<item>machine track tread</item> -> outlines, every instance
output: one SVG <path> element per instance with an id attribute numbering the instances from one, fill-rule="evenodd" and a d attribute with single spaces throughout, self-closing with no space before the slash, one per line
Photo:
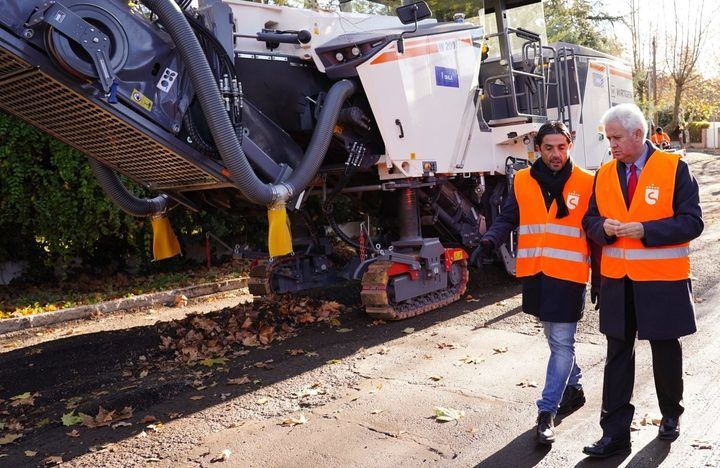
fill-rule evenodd
<path id="1" fill-rule="evenodd" d="M 394 303 L 388 295 L 388 288 L 391 278 L 388 273 L 394 262 L 386 261 L 378 261 L 372 264 L 362 278 L 361 300 L 367 313 L 374 318 L 395 321 L 413 317 L 450 304 L 460 299 L 467 289 L 469 275 L 466 260 L 457 261 L 462 269 L 462 276 L 460 281 L 455 285 L 445 290 L 432 292 L 400 303 Z"/>
<path id="2" fill-rule="evenodd" d="M 285 264 L 295 260 L 295 256 L 290 255 L 283 257 L 274 259 L 271 263 L 269 260 L 261 260 L 250 272 L 248 282 L 248 289 L 250 294 L 257 297 L 270 296 L 276 294 L 272 286 L 272 277 L 275 271 Z"/>

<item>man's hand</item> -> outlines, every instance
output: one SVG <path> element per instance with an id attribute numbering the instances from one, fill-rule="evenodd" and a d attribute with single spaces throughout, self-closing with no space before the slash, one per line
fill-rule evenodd
<path id="1" fill-rule="evenodd" d="M 641 222 L 631 222 L 629 223 L 621 224 L 616 230 L 616 234 L 618 237 L 622 237 L 638 239 L 642 239 L 644 236 L 644 228 Z"/>
<path id="2" fill-rule="evenodd" d="M 492 256 L 494 249 L 494 244 L 488 239 L 482 239 L 479 246 L 475 249 L 471 255 L 470 260 L 470 264 L 477 267 L 481 267 L 484 259 L 492 258 Z"/>
<path id="3" fill-rule="evenodd" d="M 598 287 L 593 286 L 592 288 L 591 286 L 591 301 L 595 306 L 595 311 L 599 310 L 600 306 L 600 288 Z"/>
<path id="4" fill-rule="evenodd" d="M 608 218 L 604 221 L 603 226 L 604 230 L 607 236 L 617 236 L 617 229 L 623 224 L 615 219 Z"/>

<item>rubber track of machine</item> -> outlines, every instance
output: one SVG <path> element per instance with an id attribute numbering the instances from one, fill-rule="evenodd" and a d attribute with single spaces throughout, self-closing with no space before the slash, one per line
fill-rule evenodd
<path id="1" fill-rule="evenodd" d="M 458 284 L 448 289 L 431 293 L 409 300 L 402 304 L 391 304 L 387 292 L 390 278 L 388 272 L 392 266 L 392 262 L 384 261 L 379 261 L 372 264 L 362 278 L 361 300 L 367 313 L 374 318 L 386 320 L 401 320 L 422 314 L 450 304 L 460 299 L 466 291 L 469 277 L 467 262 L 463 261 L 454 262 L 462 268 L 462 277 Z"/>

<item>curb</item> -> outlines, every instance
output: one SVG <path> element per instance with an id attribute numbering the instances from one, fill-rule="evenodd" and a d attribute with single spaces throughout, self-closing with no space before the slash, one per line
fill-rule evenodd
<path id="1" fill-rule="evenodd" d="M 93 315 L 110 313 L 137 308 L 146 308 L 174 301 L 178 295 L 184 295 L 189 299 L 202 296 L 239 289 L 247 287 L 248 278 L 231 279 L 214 283 L 208 283 L 170 290 L 108 301 L 90 305 L 86 305 L 33 315 L 29 316 L 0 320 L 0 335 L 31 328 L 36 328 L 73 320 L 83 319 Z"/>

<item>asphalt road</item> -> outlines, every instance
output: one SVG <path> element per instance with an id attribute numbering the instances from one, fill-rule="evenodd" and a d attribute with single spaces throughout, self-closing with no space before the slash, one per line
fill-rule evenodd
<path id="1" fill-rule="evenodd" d="M 671 445 L 656 440 L 652 419 L 659 418 L 647 343 L 639 342 L 635 394 L 637 431 L 633 432 L 633 454 L 603 462 L 587 461 L 581 447 L 597 439 L 605 339 L 597 330 L 597 314 L 589 307 L 580 325 L 578 353 L 589 403 L 558 423 L 558 442 L 549 450 L 536 446 L 532 433 L 548 350 L 539 325 L 521 311 L 518 283 L 493 266 L 473 275 L 468 295 L 451 306 L 404 322 L 377 324 L 355 309 L 343 314 L 340 326 L 314 325 L 305 328 L 296 336 L 213 367 L 179 365 L 161 350 L 157 321 L 177 320 L 190 312 L 230 313 L 240 297 L 229 297 L 182 308 L 161 309 L 60 326 L 0 337 L 0 443 L 9 433 L 22 435 L 12 443 L 0 444 L 0 467 L 42 466 L 47 457 L 61 457 L 65 466 L 412 466 L 485 466 L 489 467 L 572 466 L 720 466 L 720 344 L 720 289 L 720 157 L 692 153 L 687 159 L 701 183 L 707 230 L 691 247 L 699 332 L 683 340 L 685 359 L 685 413 L 681 438 Z M 63 426 L 59 420 L 74 407 L 76 412 L 96 415 L 99 406 L 112 411 L 132 406 L 133 415 L 114 427 Z M 456 421 L 441 423 L 434 419 L 435 407 L 453 408 L 463 415 Z M 353 289 L 342 288 L 329 293 L 352 303 Z M 227 380 L 248 376 L 248 385 L 230 385 Z M 28 393 L 35 398 L 32 404 L 11 397 Z M 226 449 L 229 459 L 215 462 Z"/>

